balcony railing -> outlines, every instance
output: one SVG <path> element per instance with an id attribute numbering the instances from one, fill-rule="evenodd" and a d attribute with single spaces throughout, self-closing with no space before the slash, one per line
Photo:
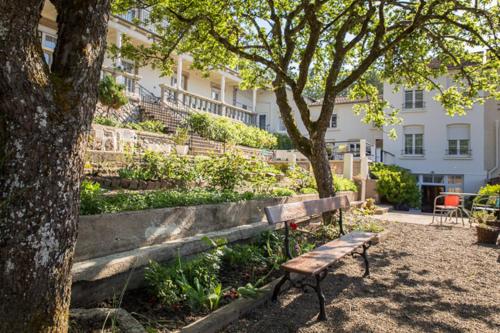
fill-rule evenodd
<path id="1" fill-rule="evenodd" d="M 472 150 L 470 149 L 463 149 L 458 148 L 454 149 L 446 149 L 445 151 L 445 155 L 448 157 L 471 157 L 472 155 Z"/>
<path id="2" fill-rule="evenodd" d="M 239 107 L 227 104 L 221 101 L 202 96 L 189 92 L 183 91 L 179 91 L 175 88 L 164 85 L 162 87 L 163 101 L 173 107 L 185 109 L 184 111 L 194 110 L 208 112 L 216 115 L 223 116 L 242 122 L 248 125 L 256 125 L 257 116 L 252 112 Z M 181 95 L 179 100 L 179 94 Z"/>
<path id="3" fill-rule="evenodd" d="M 423 101 L 417 101 L 410 103 L 406 103 L 406 102 L 402 104 L 402 108 L 406 110 L 419 109 L 423 109 L 426 107 L 426 103 Z"/>

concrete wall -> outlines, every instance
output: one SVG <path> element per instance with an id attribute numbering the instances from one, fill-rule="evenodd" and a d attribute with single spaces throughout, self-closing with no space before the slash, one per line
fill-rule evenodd
<path id="1" fill-rule="evenodd" d="M 73 279 L 72 302 L 73 306 L 88 305 L 119 294 L 126 284 L 130 290 L 144 285 L 143 273 L 144 268 L 150 260 L 165 262 L 173 260 L 177 256 L 186 257 L 207 250 L 209 246 L 201 239 L 205 236 L 212 238 L 226 238 L 230 242 L 247 239 L 256 236 L 263 231 L 282 227 L 278 225 L 268 225 L 264 212 L 264 207 L 290 202 L 316 199 L 318 195 L 310 194 L 284 198 L 278 198 L 231 203 L 170 208 L 89 216 L 81 216 L 74 263 L 72 271 Z"/>

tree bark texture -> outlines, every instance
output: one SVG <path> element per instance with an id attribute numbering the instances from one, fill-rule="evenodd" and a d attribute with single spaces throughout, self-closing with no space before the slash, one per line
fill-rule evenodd
<path id="1" fill-rule="evenodd" d="M 110 6 L 110 0 L 77 1 L 52 1 L 57 10 L 58 39 L 51 71 L 45 64 L 37 29 L 44 0 L 0 0 L 0 212 L 0 332 L 66 332 L 68 327 L 68 314 L 70 301 L 72 256 L 76 239 L 79 208 L 79 184 L 82 176 L 84 147 L 97 101 L 97 87 L 105 49 Z"/>

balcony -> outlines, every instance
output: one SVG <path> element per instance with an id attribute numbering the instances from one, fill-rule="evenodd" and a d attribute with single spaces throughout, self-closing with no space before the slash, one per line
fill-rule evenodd
<path id="1" fill-rule="evenodd" d="M 182 90 L 178 90 L 167 85 L 161 85 L 162 90 L 163 102 L 171 107 L 185 112 L 198 111 L 208 112 L 213 114 L 230 118 L 252 126 L 256 126 L 257 115 L 251 111 L 213 99 Z"/>

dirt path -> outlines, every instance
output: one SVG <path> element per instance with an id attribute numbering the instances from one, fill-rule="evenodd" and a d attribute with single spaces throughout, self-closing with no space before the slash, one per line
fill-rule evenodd
<path id="1" fill-rule="evenodd" d="M 360 261 L 349 257 L 339 263 L 322 283 L 327 302 L 328 321 L 319 323 L 315 320 L 318 310 L 317 298 L 314 293 L 303 294 L 296 290 L 291 290 L 282 295 L 278 303 L 266 305 L 257 309 L 226 329 L 225 333 L 248 332 L 257 333 L 288 332 L 500 332 L 500 252 L 497 248 L 476 245 L 473 231 L 461 228 L 439 228 L 427 226 L 393 223 L 388 226 L 392 231 L 388 239 L 383 243 L 371 248 L 371 277 L 366 279 L 361 278 L 363 270 Z"/>

